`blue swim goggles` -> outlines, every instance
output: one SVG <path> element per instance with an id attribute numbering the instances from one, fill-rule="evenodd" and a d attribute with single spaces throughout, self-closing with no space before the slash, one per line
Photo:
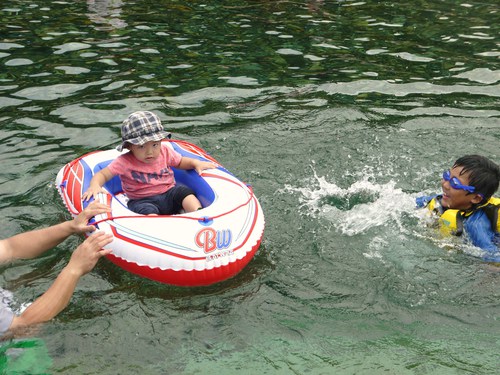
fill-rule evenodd
<path id="1" fill-rule="evenodd" d="M 470 193 L 471 193 L 475 192 L 476 188 L 472 186 L 462 185 L 457 177 L 451 177 L 451 175 L 450 170 L 446 170 L 445 172 L 444 170 L 442 177 L 445 181 L 449 182 L 451 187 L 454 189 L 459 189 L 464 190 Z"/>

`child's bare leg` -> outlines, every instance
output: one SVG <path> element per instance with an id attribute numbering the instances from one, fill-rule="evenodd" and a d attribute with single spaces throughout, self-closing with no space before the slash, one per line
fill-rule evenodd
<path id="1" fill-rule="evenodd" d="M 182 203 L 183 209 L 187 212 L 192 212 L 197 210 L 201 208 L 202 207 L 200 202 L 196 197 L 195 195 L 191 194 L 190 194 L 183 199 Z"/>

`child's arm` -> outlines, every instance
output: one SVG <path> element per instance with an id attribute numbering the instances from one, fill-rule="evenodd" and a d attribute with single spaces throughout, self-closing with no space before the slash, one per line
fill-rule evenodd
<path id="1" fill-rule="evenodd" d="M 499 249 L 494 242 L 495 232 L 492 230 L 490 221 L 484 211 L 478 210 L 475 214 L 471 215 L 464 223 L 465 230 L 473 245 L 479 247 L 484 250 L 490 253 L 497 253 Z"/>
<path id="2" fill-rule="evenodd" d="M 199 160 L 197 159 L 186 157 L 182 157 L 181 161 L 177 167 L 178 169 L 182 169 L 186 170 L 190 169 L 194 169 L 199 173 L 197 174 L 201 174 L 202 171 L 206 169 L 217 168 L 217 164 L 212 162 L 204 161 Z"/>
<path id="3" fill-rule="evenodd" d="M 422 208 L 427 206 L 431 200 L 437 196 L 438 195 L 431 195 L 429 196 L 420 196 L 415 199 L 417 208 Z"/>
<path id="4" fill-rule="evenodd" d="M 94 175 L 90 181 L 90 185 L 86 192 L 82 195 L 82 199 L 85 201 L 91 200 L 89 199 L 92 198 L 96 199 L 98 194 L 103 191 L 102 186 L 109 180 L 114 177 L 114 174 L 110 171 L 108 167 L 106 167 Z"/>

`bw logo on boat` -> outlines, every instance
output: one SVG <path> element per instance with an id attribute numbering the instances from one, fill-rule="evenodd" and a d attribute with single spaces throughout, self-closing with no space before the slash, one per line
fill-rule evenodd
<path id="1" fill-rule="evenodd" d="M 206 254 L 210 253 L 216 250 L 225 249 L 229 247 L 232 241 L 232 233 L 230 229 L 221 230 L 217 231 L 212 228 L 203 228 L 197 233 L 195 238 L 195 242 L 197 246 L 203 249 Z"/>

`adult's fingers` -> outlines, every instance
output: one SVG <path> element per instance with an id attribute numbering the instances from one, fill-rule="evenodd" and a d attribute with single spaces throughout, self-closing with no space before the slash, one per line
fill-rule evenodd
<path id="1" fill-rule="evenodd" d="M 99 248 L 100 251 L 104 246 L 105 246 L 113 241 L 113 237 L 114 238 L 112 234 L 108 234 L 104 232 L 100 231 L 98 231 L 90 236 L 89 239 L 90 243 L 94 246 Z"/>

